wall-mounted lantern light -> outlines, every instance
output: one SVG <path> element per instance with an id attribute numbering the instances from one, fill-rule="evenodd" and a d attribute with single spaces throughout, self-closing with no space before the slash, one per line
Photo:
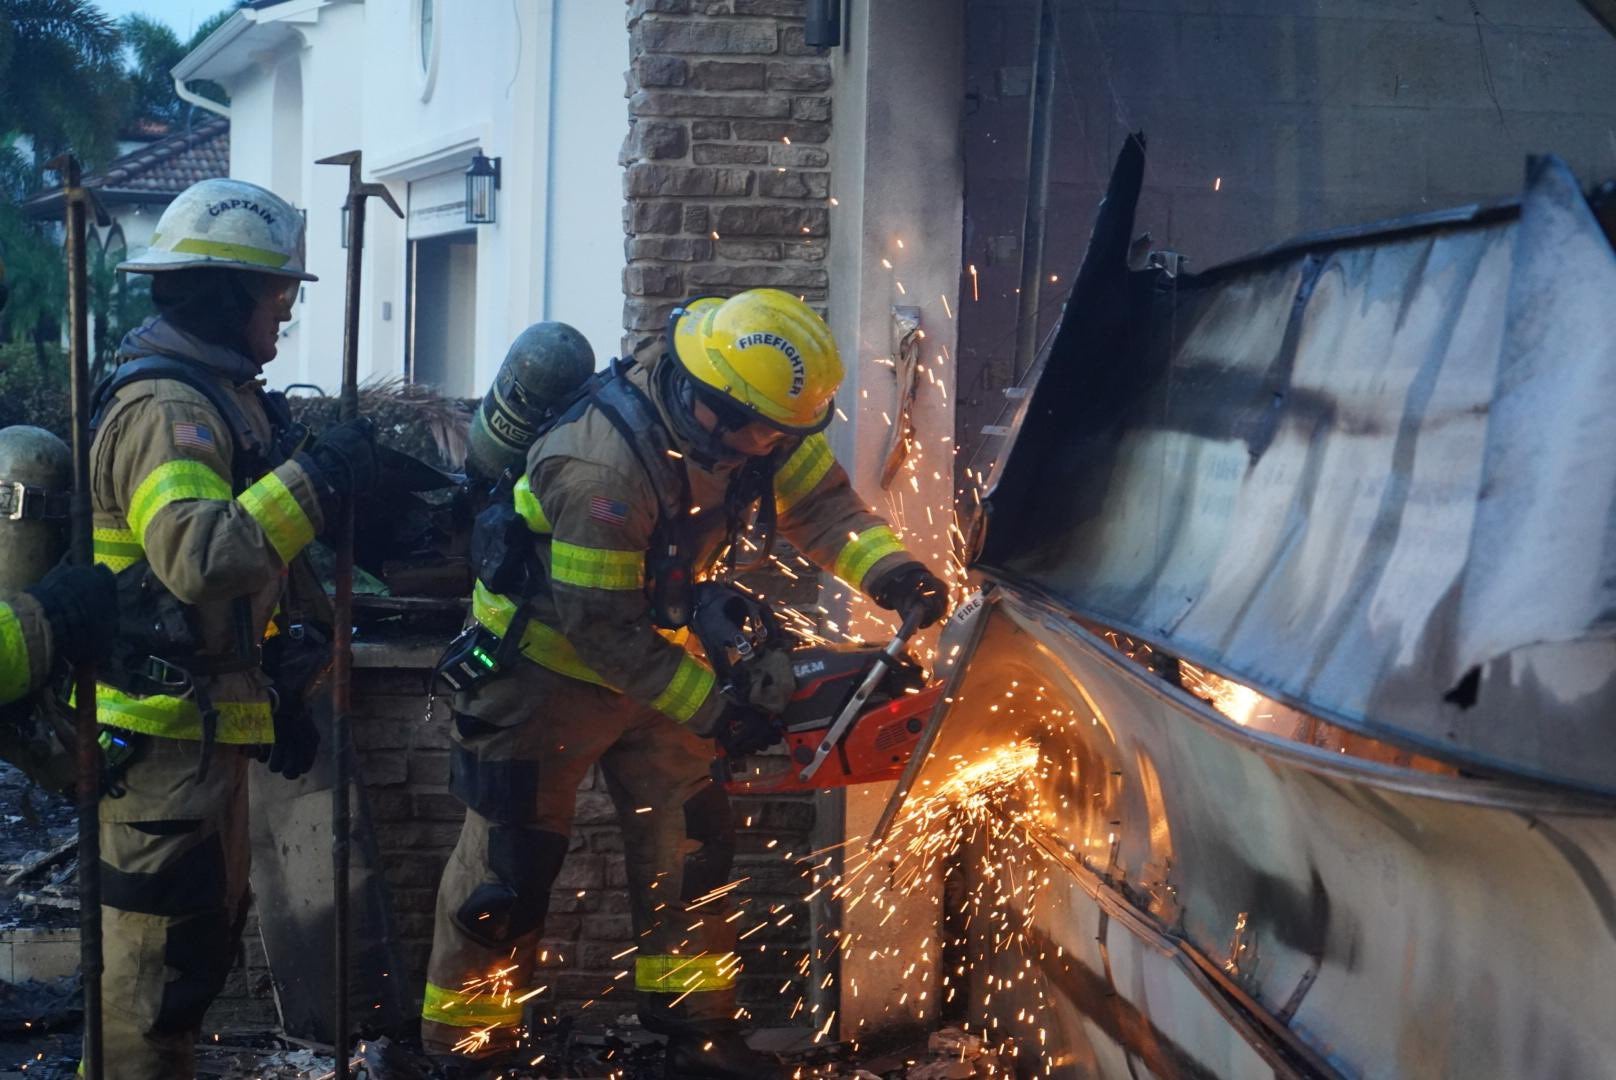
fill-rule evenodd
<path id="1" fill-rule="evenodd" d="M 496 223 L 497 214 L 497 191 L 501 185 L 501 158 L 490 159 L 479 152 L 473 157 L 472 162 L 465 174 L 466 180 L 465 219 L 467 224 L 480 225 Z"/>

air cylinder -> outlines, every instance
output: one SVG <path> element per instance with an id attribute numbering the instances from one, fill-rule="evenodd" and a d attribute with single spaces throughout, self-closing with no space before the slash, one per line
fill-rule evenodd
<path id="1" fill-rule="evenodd" d="M 561 322 L 540 322 L 528 327 L 515 339 L 474 417 L 469 440 L 467 467 L 471 474 L 492 483 L 508 468 L 519 472 L 525 467 L 526 455 L 539 430 L 595 370 L 595 358 L 589 343 L 578 330 Z"/>

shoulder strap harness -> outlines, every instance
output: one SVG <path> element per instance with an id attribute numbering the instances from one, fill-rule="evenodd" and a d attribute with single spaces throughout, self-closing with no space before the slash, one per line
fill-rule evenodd
<path id="1" fill-rule="evenodd" d="M 232 477 L 233 490 L 238 494 L 264 473 L 282 463 L 302 444 L 307 434 L 306 427 L 294 421 L 284 394 L 278 391 L 256 391 L 271 425 L 272 437 L 267 444 L 257 436 L 234 396 L 227 392 L 221 382 L 194 363 L 169 356 L 155 354 L 126 361 L 99 383 L 91 395 L 91 437 L 100 426 L 107 408 L 118 391 L 134 383 L 151 380 L 170 380 L 182 383 L 202 395 L 219 415 L 230 432 L 236 452 L 233 456 Z"/>
<path id="2" fill-rule="evenodd" d="M 197 778 L 205 777 L 219 717 L 207 693 L 208 677 L 262 666 L 261 645 L 252 640 L 250 603 L 244 596 L 233 602 L 236 641 L 229 656 L 204 659 L 195 654 L 198 647 L 193 607 L 178 600 L 156 576 L 145 558 L 119 572 L 120 612 L 120 647 L 112 663 L 104 666 L 102 678 L 128 693 L 195 697 L 202 720 L 202 742 Z M 273 433 L 269 444 L 258 437 L 235 399 L 220 382 L 194 363 L 164 355 L 151 355 L 122 362 L 92 393 L 90 430 L 93 439 L 116 392 L 136 382 L 163 379 L 182 383 L 203 396 L 228 427 L 235 451 L 232 458 L 232 489 L 237 495 L 265 472 L 286 460 L 306 436 L 306 428 L 293 422 L 283 393 L 258 391 Z"/>

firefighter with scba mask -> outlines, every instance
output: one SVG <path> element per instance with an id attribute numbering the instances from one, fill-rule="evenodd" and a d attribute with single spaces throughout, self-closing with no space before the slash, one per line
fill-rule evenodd
<path id="1" fill-rule="evenodd" d="M 620 362 L 594 377 L 547 423 L 519 414 L 494 427 L 539 432 L 508 495 L 480 516 L 472 550 L 478 573 L 471 626 L 439 666 L 456 672 L 451 786 L 469 812 L 441 882 L 423 1012 L 423 1036 L 430 1051 L 473 1055 L 508 1050 L 515 1044 L 554 885 L 568 850 L 576 790 L 592 766 L 600 764 L 622 828 L 634 931 L 633 984 L 642 1023 L 667 1037 L 668 1076 L 761 1078 L 784 1074 L 776 1061 L 747 1047 L 738 1022 L 736 925 L 719 890 L 730 882 L 735 836 L 726 791 L 710 777 L 715 738 L 731 757 L 756 752 L 783 738 L 777 715 L 794 689 L 789 663 L 750 700 L 733 700 L 718 689 L 712 666 L 682 644 L 694 582 L 777 530 L 809 558 L 890 610 L 920 608 L 927 626 L 947 612 L 947 590 L 855 492 L 824 437 L 844 370 L 830 329 L 808 305 L 785 292 L 763 289 L 689 301 L 672 313 L 664 354 L 651 366 Z M 518 399 L 501 375 L 498 404 Z M 486 678 L 467 674 L 485 660 Z M 490 977 L 511 992 L 490 992 Z"/>
<path id="2" fill-rule="evenodd" d="M 117 367 L 93 397 L 91 471 L 95 559 L 117 572 L 122 621 L 112 658 L 98 669 L 97 722 L 118 739 L 116 790 L 101 799 L 104 1057 L 108 1080 L 170 1080 L 195 1076 L 194 1047 L 205 1011 L 223 986 L 237 949 L 248 901 L 248 767 L 255 757 L 289 779 L 310 769 L 318 746 L 307 697 L 329 658 L 329 607 L 302 551 L 332 518 L 337 500 L 372 483 L 376 463 L 371 429 L 362 419 L 333 426 L 312 443 L 280 394 L 265 391 L 261 377 L 303 283 L 316 280 L 304 267 L 304 222 L 299 210 L 265 188 L 217 178 L 190 186 L 163 212 L 148 251 L 120 265 L 122 271 L 152 275 L 152 299 L 160 314 L 124 337 Z"/>

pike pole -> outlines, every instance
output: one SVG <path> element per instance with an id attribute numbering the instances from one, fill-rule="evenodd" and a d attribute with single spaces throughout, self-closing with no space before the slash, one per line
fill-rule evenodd
<path id="1" fill-rule="evenodd" d="M 101 1080 L 104 1073 L 102 1002 L 103 949 L 102 944 L 99 824 L 100 755 L 96 718 L 96 676 L 93 661 L 76 664 L 73 671 L 78 818 L 78 875 L 81 933 L 81 960 L 85 1031 L 81 1075 L 91 1080 Z M 74 564 L 88 566 L 93 562 L 90 483 L 88 326 L 86 245 L 89 194 L 82 184 L 82 166 L 70 153 L 48 163 L 62 175 L 64 194 L 72 457 L 74 477 L 70 505 L 71 534 L 70 557 Z"/>
<path id="2" fill-rule="evenodd" d="M 350 936 L 349 917 L 350 868 L 351 706 L 354 543 L 354 501 L 352 492 L 341 501 L 335 539 L 335 587 L 332 643 L 333 871 L 334 976 L 333 980 L 335 1080 L 348 1080 L 350 1044 L 349 991 Z M 362 153 L 356 150 L 322 159 L 316 163 L 349 167 L 347 256 L 345 278 L 345 304 L 340 414 L 343 421 L 358 418 L 358 350 L 364 229 L 367 198 L 379 197 L 401 218 L 405 216 L 385 186 L 362 180 Z"/>

